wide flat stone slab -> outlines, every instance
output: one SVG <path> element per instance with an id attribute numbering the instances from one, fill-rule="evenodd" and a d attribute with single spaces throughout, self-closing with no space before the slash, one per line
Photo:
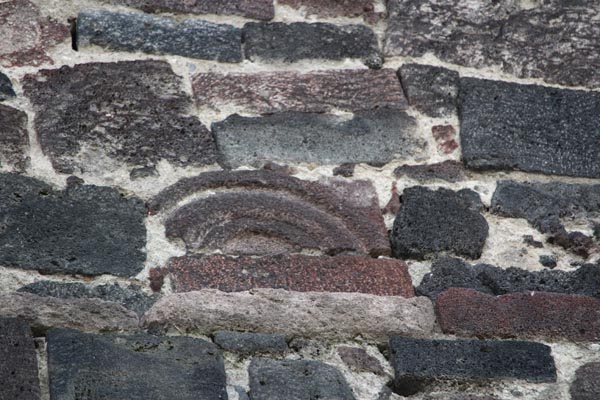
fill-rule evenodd
<path id="1" fill-rule="evenodd" d="M 518 170 L 548 174 L 600 178 L 600 164 L 597 159 L 600 149 L 600 93 L 469 78 L 460 78 L 459 102 L 460 134 L 463 160 L 467 167 L 482 170 L 491 169 Z"/>
<path id="2" fill-rule="evenodd" d="M 35 344 L 29 327 L 24 320 L 15 318 L 6 318 L 0 317 L 0 398 L 8 400 L 40 400 L 40 385 L 38 373 L 38 365 Z"/>
<path id="3" fill-rule="evenodd" d="M 28 158 L 26 154 L 29 146 L 29 141 L 27 129 L 27 116 L 24 112 L 8 106 L 0 104 L 0 166 L 4 167 L 8 166 L 20 171 L 24 170 Z"/>
<path id="4" fill-rule="evenodd" d="M 48 348 L 48 361 L 51 398 L 70 400 L 85 398 L 96 399 L 166 400 L 170 399 L 193 400 L 208 400 L 227 399 L 225 370 L 222 355 L 216 346 L 203 340 L 187 337 L 163 337 L 140 333 L 131 335 L 103 334 L 85 334 L 77 331 L 58 329 L 49 332 L 47 336 Z"/>

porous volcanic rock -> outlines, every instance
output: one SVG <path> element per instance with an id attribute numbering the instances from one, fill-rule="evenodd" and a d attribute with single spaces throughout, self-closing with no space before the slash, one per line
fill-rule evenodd
<path id="1" fill-rule="evenodd" d="M 10 399 L 21 400 L 40 400 L 40 385 L 38 373 L 38 364 L 34 341 L 28 324 L 21 319 L 13 318 L 0 318 L 0 398 L 8 400 Z"/>

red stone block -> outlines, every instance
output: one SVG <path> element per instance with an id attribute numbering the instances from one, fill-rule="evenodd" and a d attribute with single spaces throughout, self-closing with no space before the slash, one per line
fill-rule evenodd
<path id="1" fill-rule="evenodd" d="M 176 292 L 186 292 L 210 288 L 228 292 L 245 291 L 256 288 L 275 288 L 303 292 L 309 291 L 342 292 L 355 292 L 387 296 L 414 297 L 414 292 L 411 279 L 406 265 L 403 261 L 390 259 L 377 259 L 357 256 L 315 257 L 300 255 L 282 255 L 258 258 L 246 257 L 233 258 L 220 255 L 173 257 L 169 263 L 167 269 Z"/>
<path id="2" fill-rule="evenodd" d="M 574 341 L 596 341 L 600 339 L 600 300 L 587 296 L 542 292 L 515 293 L 499 296 L 488 295 L 471 289 L 459 288 L 450 288 L 439 295 L 436 304 L 436 311 L 439 323 L 444 333 L 481 337 L 566 339 Z"/>

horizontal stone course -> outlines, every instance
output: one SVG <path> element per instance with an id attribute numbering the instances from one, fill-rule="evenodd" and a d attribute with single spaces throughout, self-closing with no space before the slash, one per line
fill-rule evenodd
<path id="1" fill-rule="evenodd" d="M 373 14 L 375 9 L 374 0 L 346 0 L 342 1 L 336 0 L 278 0 L 278 4 L 302 10 L 309 16 L 315 15 L 321 17 L 354 17 L 363 16 L 367 17 L 371 14 Z"/>
<path id="2" fill-rule="evenodd" d="M 233 26 L 192 19 L 187 19 L 179 21 L 168 17 L 159 17 L 133 12 L 116 12 L 105 10 L 88 10 L 80 13 L 77 19 L 77 46 L 80 51 L 92 45 L 103 47 L 112 50 L 134 52 L 138 51 L 151 54 L 170 54 L 199 59 L 203 59 L 234 63 L 241 62 L 243 58 L 241 46 L 241 30 Z"/>
<path id="3" fill-rule="evenodd" d="M 40 400 L 40 383 L 38 373 L 38 364 L 34 341 L 31 335 L 31 331 L 25 320 L 14 318 L 6 318 L 0 317 L 0 398 L 8 400 L 10 399 L 21 400 Z"/>
<path id="4" fill-rule="evenodd" d="M 11 167 L 20 171 L 24 170 L 26 166 L 28 158 L 26 154 L 29 146 L 29 141 L 27 129 L 27 116 L 23 111 L 1 104 L 0 105 L 0 167 Z"/>
<path id="5" fill-rule="evenodd" d="M 274 334 L 267 334 L 248 332 L 219 331 L 214 334 L 214 343 L 226 351 L 234 352 L 246 355 L 257 354 L 286 354 L 289 350 L 287 343 L 283 336 Z"/>
<path id="6" fill-rule="evenodd" d="M 441 180 L 452 183 L 463 181 L 467 178 L 463 164 L 459 162 L 451 160 L 449 160 L 439 163 L 420 165 L 404 165 L 397 167 L 394 171 L 394 175 L 399 178 L 406 176 L 420 182 L 425 182 L 433 180 Z"/>
<path id="7" fill-rule="evenodd" d="M 257 288 L 285 289 L 295 291 L 356 292 L 380 295 L 412 297 L 414 292 L 407 266 L 402 261 L 387 259 L 376 259 L 352 256 L 318 257 L 295 255 L 281 255 L 260 258 L 244 257 L 234 258 L 218 255 L 172 258 L 166 267 L 175 292 L 185 292 L 209 288 L 229 292 L 244 291 Z"/>
<path id="8" fill-rule="evenodd" d="M 14 98 L 16 95 L 12 86 L 11 80 L 4 73 L 0 72 L 0 101 L 3 101 L 9 99 Z"/>

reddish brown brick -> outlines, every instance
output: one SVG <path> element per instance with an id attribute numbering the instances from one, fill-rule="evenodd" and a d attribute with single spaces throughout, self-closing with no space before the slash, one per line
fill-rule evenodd
<path id="1" fill-rule="evenodd" d="M 348 17 L 355 17 L 362 16 L 369 17 L 375 14 L 374 0 L 288 0 L 279 0 L 278 4 L 292 7 L 298 9 L 302 8 L 308 15 L 314 15 L 324 17 L 335 17 L 339 16 Z"/>
<path id="2" fill-rule="evenodd" d="M 436 311 L 441 328 L 446 333 L 470 336 L 511 338 L 515 337 L 530 338 L 565 339 L 576 341 L 596 341 L 600 339 L 600 300 L 587 296 L 542 292 L 517 293 L 498 296 L 489 295 L 471 289 L 459 288 L 450 288 L 437 297 Z"/>
<path id="3" fill-rule="evenodd" d="M 336 109 L 351 111 L 366 110 L 385 106 L 403 109 L 407 108 L 407 103 L 395 71 L 388 69 L 381 70 L 359 70 L 315 71 L 307 73 L 291 72 L 247 73 L 201 73 L 195 76 L 193 85 L 196 101 L 200 107 L 207 107 L 218 110 L 224 106 L 229 107 L 233 106 L 252 113 L 271 113 L 289 111 L 316 112 L 326 112 Z"/>
<path id="4" fill-rule="evenodd" d="M 399 260 L 387 259 L 377 259 L 357 256 L 315 257 L 300 255 L 281 255 L 259 258 L 243 257 L 235 258 L 218 255 L 171 258 L 168 268 L 175 292 L 185 292 L 204 289 L 217 289 L 227 292 L 245 291 L 256 288 L 272 288 L 296 291 L 355 292 L 379 295 L 413 297 L 414 293 L 412 282 L 405 263 Z"/>

